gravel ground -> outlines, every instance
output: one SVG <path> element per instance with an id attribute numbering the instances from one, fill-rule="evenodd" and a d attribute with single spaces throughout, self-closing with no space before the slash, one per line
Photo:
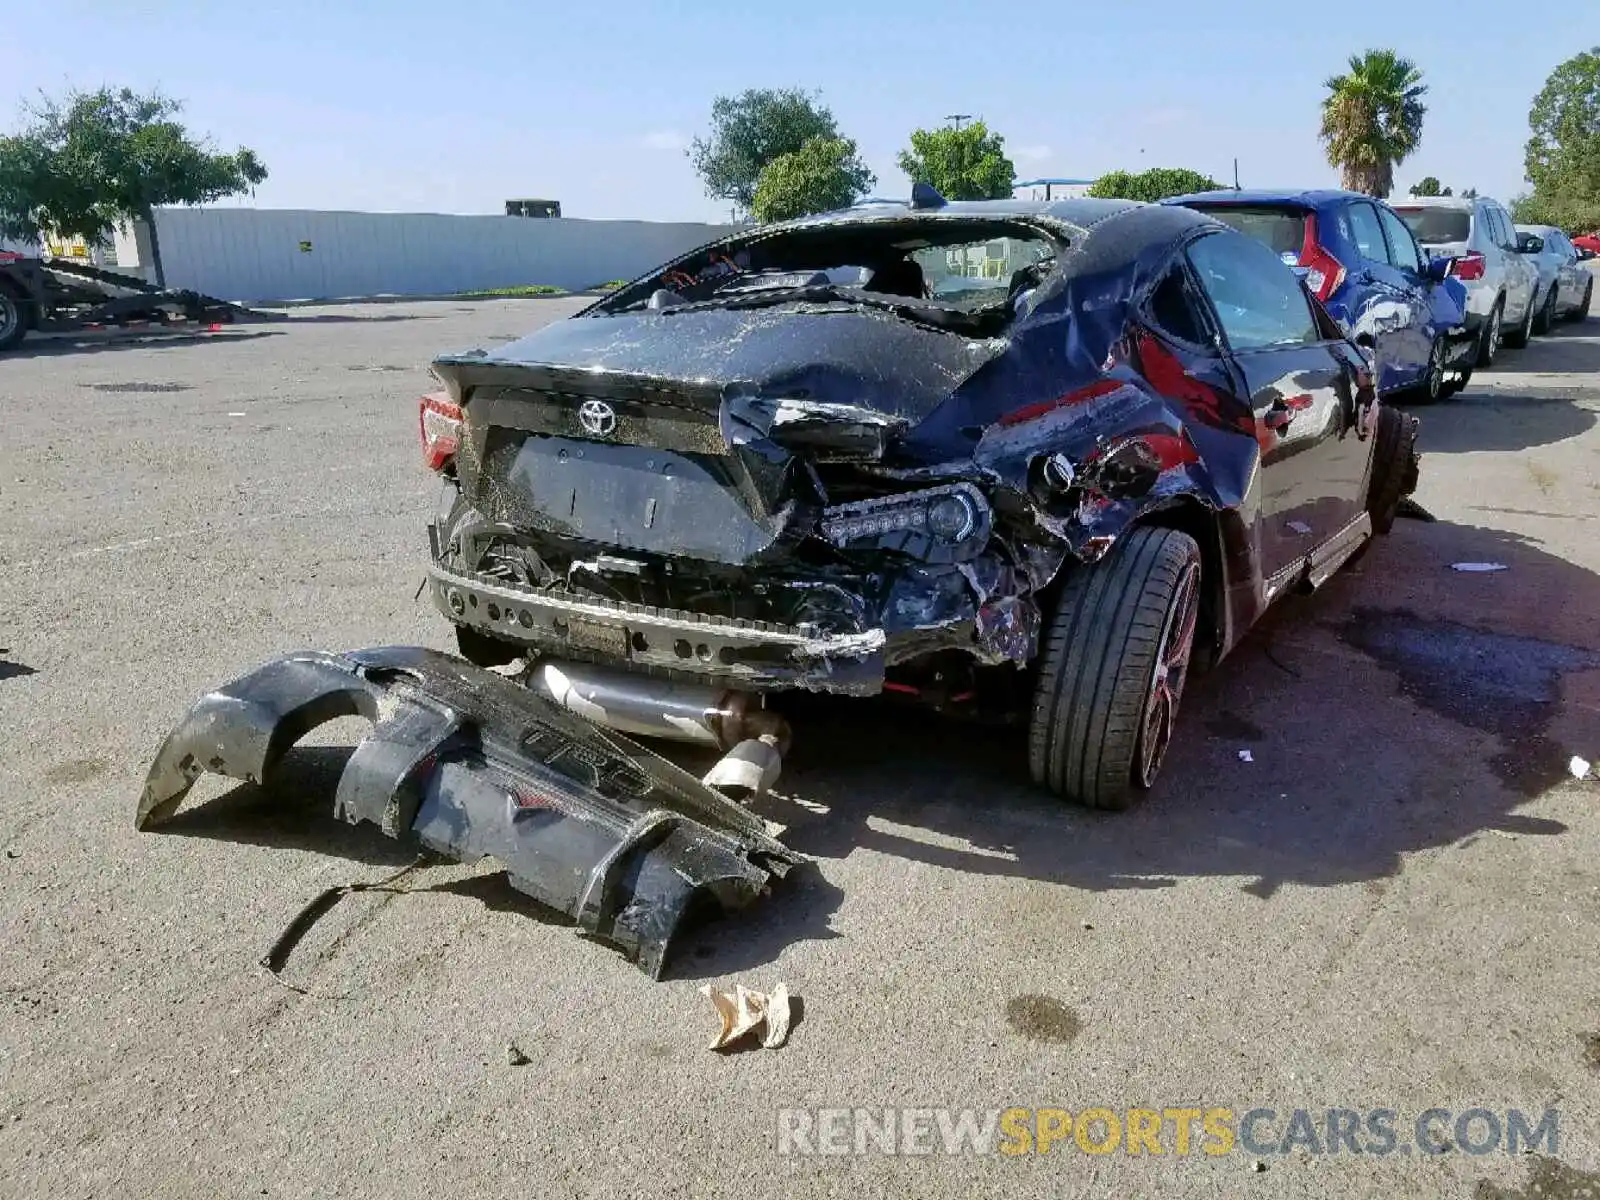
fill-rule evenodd
<path id="1" fill-rule="evenodd" d="M 1291 600 L 1218 669 L 1194 682 L 1161 786 L 1138 812 L 1105 816 L 1062 808 L 1030 790 L 1016 741 L 857 701 L 816 705 L 767 814 L 815 861 L 742 917 L 703 930 L 662 984 L 536 912 L 491 871 L 439 865 L 340 904 L 273 980 L 255 964 L 293 912 L 327 885 L 385 877 L 412 860 L 394 841 L 332 821 L 331 784 L 360 723 L 324 726 L 271 794 L 209 778 L 163 833 L 135 835 L 131 815 L 151 753 L 200 691 L 291 648 L 451 642 L 418 590 L 432 487 L 418 460 L 414 408 L 433 352 L 512 337 L 576 307 L 566 299 L 297 308 L 289 320 L 191 340 L 32 341 L 0 362 L 0 731 L 0 1191 L 11 1197 L 578 1195 L 1259 1196 L 1575 1196 L 1600 1187 L 1600 783 L 1570 777 L 1572 754 L 1600 761 L 1600 321 L 1561 328 L 1424 416 L 1423 521 L 1409 520 L 1316 597 Z M 1169 1123 L 1161 1155 L 1085 1154 L 1067 1138 L 1046 1154 L 778 1154 L 781 1108 L 1186 1108 L 1275 1109 L 1255 1142 L 1285 1139 L 1294 1109 L 1396 1109 L 1402 1145 L 1425 1109 L 1559 1110 L 1557 1154 L 1281 1152 L 1176 1153 Z M 721 1056 L 705 1050 L 714 1023 L 699 984 L 784 982 L 804 1000 L 802 1018 L 783 1049 Z M 1458 574 L 1458 561 L 1503 562 L 1503 573 Z"/>

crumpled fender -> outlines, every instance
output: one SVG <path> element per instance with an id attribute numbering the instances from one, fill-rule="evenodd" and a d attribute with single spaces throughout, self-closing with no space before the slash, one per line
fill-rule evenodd
<path id="1" fill-rule="evenodd" d="M 389 834 L 468 863 L 491 856 L 505 867 L 513 887 L 573 918 L 581 931 L 613 944 L 653 978 L 659 978 L 675 931 L 693 904 L 710 899 L 728 910 L 741 907 L 803 857 L 770 837 L 761 819 L 678 768 L 623 737 L 588 723 L 507 679 L 449 655 L 419 647 L 385 647 L 340 654 L 306 651 L 272 661 L 203 696 L 165 740 L 150 770 L 135 820 L 138 830 L 154 829 L 171 818 L 199 775 L 208 772 L 267 785 L 284 753 L 309 730 L 339 716 L 362 715 L 375 723 L 342 771 L 334 801 L 335 815 L 352 824 L 370 822 Z"/>

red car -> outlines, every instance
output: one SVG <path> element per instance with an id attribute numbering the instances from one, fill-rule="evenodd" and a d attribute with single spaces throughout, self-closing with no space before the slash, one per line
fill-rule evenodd
<path id="1" fill-rule="evenodd" d="M 1574 246 L 1581 251 L 1586 251 L 1594 255 L 1600 255 L 1600 230 L 1588 234 L 1572 236 L 1571 240 Z"/>

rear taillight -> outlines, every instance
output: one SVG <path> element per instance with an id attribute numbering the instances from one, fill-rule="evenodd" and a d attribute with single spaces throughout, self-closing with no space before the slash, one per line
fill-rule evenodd
<path id="1" fill-rule="evenodd" d="M 1486 266 L 1485 256 L 1478 252 L 1467 252 L 1455 258 L 1452 263 L 1450 274 L 1463 282 L 1478 280 L 1484 278 Z"/>
<path id="2" fill-rule="evenodd" d="M 429 470 L 442 471 L 453 459 L 459 449 L 463 418 L 462 409 L 442 393 L 424 395 L 419 402 L 421 440 L 424 460 Z"/>
<path id="3" fill-rule="evenodd" d="M 1346 272 L 1342 263 L 1318 241 L 1317 219 L 1315 214 L 1307 214 L 1304 238 L 1299 265 L 1307 271 L 1306 282 L 1320 302 L 1326 303 L 1344 282 Z"/>

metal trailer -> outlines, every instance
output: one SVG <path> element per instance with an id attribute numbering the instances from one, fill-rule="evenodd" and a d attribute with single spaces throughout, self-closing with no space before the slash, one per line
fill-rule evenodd
<path id="1" fill-rule="evenodd" d="M 191 328 L 231 324 L 249 314 L 246 308 L 192 291 L 157 288 L 136 277 L 69 260 L 25 257 L 14 252 L 0 252 L 0 354 L 17 346 L 30 331 L 42 333 L 71 332 L 116 327 Z"/>

